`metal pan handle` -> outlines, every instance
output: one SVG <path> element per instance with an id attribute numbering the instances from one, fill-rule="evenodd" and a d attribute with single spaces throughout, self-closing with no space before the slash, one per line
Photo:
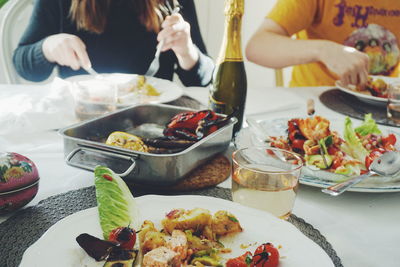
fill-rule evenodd
<path id="1" fill-rule="evenodd" d="M 125 172 L 117 174 L 118 176 L 123 177 L 127 176 L 128 175 L 135 169 L 136 165 L 136 163 L 135 158 L 129 156 L 121 155 L 120 154 L 107 151 L 100 150 L 92 148 L 84 147 L 78 147 L 69 153 L 66 157 L 66 163 L 71 166 L 91 171 L 94 171 L 94 168 L 80 163 L 72 162 L 72 160 L 77 153 L 82 151 L 83 152 L 90 152 L 99 153 L 108 156 L 130 161 L 132 163 L 127 169 Z"/>

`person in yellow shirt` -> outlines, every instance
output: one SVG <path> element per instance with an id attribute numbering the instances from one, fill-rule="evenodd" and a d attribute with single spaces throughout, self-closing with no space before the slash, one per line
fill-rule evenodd
<path id="1" fill-rule="evenodd" d="M 325 86 L 334 85 L 336 80 L 340 80 L 343 85 L 352 84 L 365 84 L 369 74 L 378 75 L 398 76 L 399 70 L 399 46 L 398 39 L 400 35 L 400 1 L 388 0 L 279 0 L 246 45 L 246 55 L 249 60 L 260 65 L 272 68 L 281 68 L 294 65 L 290 86 Z M 295 39 L 290 37 L 295 35 Z"/>

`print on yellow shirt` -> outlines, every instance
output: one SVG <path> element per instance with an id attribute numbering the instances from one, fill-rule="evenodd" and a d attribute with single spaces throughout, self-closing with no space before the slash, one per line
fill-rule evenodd
<path id="1" fill-rule="evenodd" d="M 318 39 L 329 40 L 353 47 L 368 54 L 370 58 L 370 73 L 376 75 L 383 75 L 398 76 L 400 53 L 398 40 L 400 36 L 400 1 L 388 0 L 277 0 L 276 4 L 267 17 L 273 20 L 283 27 L 291 35 L 296 35 L 296 39 Z M 294 66 L 290 86 L 311 86 L 334 85 L 336 78 L 323 64 L 318 62 L 309 64 Z"/>
<path id="2" fill-rule="evenodd" d="M 369 67 L 370 74 L 379 75 L 390 75 L 390 74 L 398 63 L 399 59 L 399 49 L 395 35 L 388 30 L 381 26 L 376 24 L 370 24 L 366 27 L 355 30 L 344 43 L 347 46 L 355 47 L 357 49 L 367 54 L 370 58 Z"/>

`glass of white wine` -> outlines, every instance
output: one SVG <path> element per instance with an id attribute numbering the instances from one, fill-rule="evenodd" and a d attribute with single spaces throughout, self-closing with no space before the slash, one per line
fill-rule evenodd
<path id="1" fill-rule="evenodd" d="M 266 211 L 282 219 L 286 219 L 291 215 L 295 200 L 299 183 L 299 178 L 303 162 L 300 156 L 292 152 L 269 147 L 249 147 L 235 151 L 232 157 L 233 161 L 232 176 L 232 195 L 233 201 L 250 207 Z"/>

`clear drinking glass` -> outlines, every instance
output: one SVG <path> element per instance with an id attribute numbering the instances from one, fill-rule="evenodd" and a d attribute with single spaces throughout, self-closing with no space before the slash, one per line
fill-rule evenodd
<path id="1" fill-rule="evenodd" d="M 388 89 L 388 94 L 387 111 L 387 115 L 388 119 L 392 121 L 395 125 L 400 125 L 400 82 L 395 82 L 397 83 L 393 83 L 389 84 Z"/>
<path id="2" fill-rule="evenodd" d="M 78 119 L 85 120 L 95 118 L 100 116 L 106 113 L 111 112 L 116 110 L 117 100 L 117 87 L 115 84 L 104 79 L 97 78 L 89 80 L 80 81 L 73 84 L 74 88 L 75 108 L 75 113 Z"/>
<path id="3" fill-rule="evenodd" d="M 291 215 L 295 200 L 299 183 L 299 178 L 303 162 L 301 158 L 296 154 L 291 152 L 279 149 L 267 147 L 250 147 L 238 150 L 233 153 L 232 184 L 232 195 L 233 201 L 254 208 L 266 211 L 282 219 L 286 219 Z"/>

